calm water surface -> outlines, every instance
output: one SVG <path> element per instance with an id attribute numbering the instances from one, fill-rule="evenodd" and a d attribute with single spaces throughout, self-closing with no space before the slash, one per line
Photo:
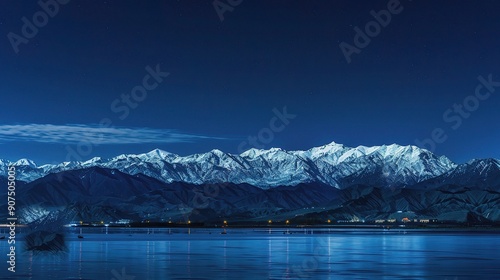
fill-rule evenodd
<path id="1" fill-rule="evenodd" d="M 0 240 L 0 247 L 3 265 L 0 275 L 0 279 L 114 279 L 118 280 L 167 279 L 458 279 L 500 279 L 500 235 L 495 233 L 433 232 L 405 231 L 374 231 L 294 230 L 292 234 L 283 234 L 284 229 L 229 229 L 224 236 L 219 229 L 186 229 L 109 229 L 108 234 L 102 229 L 83 229 L 84 240 L 76 238 L 77 229 L 71 229 L 66 236 L 66 244 L 68 249 L 66 253 L 34 254 L 22 250 L 22 242 L 17 243 L 17 261 L 15 273 L 8 272 L 6 264 L 8 249 L 7 240 Z"/>

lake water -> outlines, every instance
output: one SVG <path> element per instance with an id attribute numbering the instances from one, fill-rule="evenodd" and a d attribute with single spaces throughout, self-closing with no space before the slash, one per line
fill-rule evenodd
<path id="1" fill-rule="evenodd" d="M 6 240 L 0 240 L 2 264 L 0 279 L 114 279 L 119 280 L 168 279 L 381 279 L 500 279 L 500 235 L 496 233 L 441 232 L 362 230 L 344 230 L 294 229 L 291 234 L 282 234 L 287 229 L 228 229 L 226 234 L 222 234 L 220 229 L 172 229 L 109 229 L 107 235 L 104 228 L 83 229 L 83 239 L 77 239 L 78 229 L 72 228 L 66 235 L 66 244 L 68 249 L 66 253 L 34 254 L 30 252 L 21 252 L 22 242 L 17 243 L 17 261 L 15 273 L 7 271 L 7 261 L 8 245 Z"/>

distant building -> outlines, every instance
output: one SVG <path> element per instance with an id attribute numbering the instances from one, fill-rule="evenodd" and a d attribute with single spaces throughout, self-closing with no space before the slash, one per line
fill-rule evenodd
<path id="1" fill-rule="evenodd" d="M 121 219 L 116 222 L 114 223 L 119 224 L 128 224 L 132 221 L 128 219 Z"/>

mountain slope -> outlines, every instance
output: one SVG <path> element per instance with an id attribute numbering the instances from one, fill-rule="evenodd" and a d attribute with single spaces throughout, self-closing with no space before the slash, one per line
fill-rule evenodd
<path id="1" fill-rule="evenodd" d="M 197 185 L 183 182 L 166 183 L 143 175 L 131 175 L 115 170 L 94 167 L 81 170 L 66 171 L 56 174 L 52 174 L 20 187 L 18 193 L 18 212 L 22 222 L 31 222 L 55 215 L 57 219 L 67 222 L 80 220 L 89 221 L 114 221 L 122 219 L 184 222 L 188 220 L 217 223 L 225 219 L 233 221 L 264 221 L 278 217 L 289 219 L 303 215 L 335 220 L 368 220 L 409 217 L 432 218 L 443 220 L 465 221 L 471 216 L 479 220 L 500 221 L 500 187 L 485 189 L 447 184 L 429 189 L 421 188 L 397 188 L 393 189 L 371 185 L 354 185 L 340 190 L 327 185 L 317 183 L 292 186 L 280 186 L 267 190 L 246 184 L 234 184 L 230 183 Z"/>
<path id="2" fill-rule="evenodd" d="M 335 189 L 321 184 L 303 184 L 292 187 L 282 187 L 266 190 L 245 184 L 233 184 L 229 183 L 197 185 L 181 182 L 165 183 L 143 175 L 130 175 L 114 170 L 93 167 L 87 169 L 68 171 L 50 175 L 27 184 L 17 192 L 20 220 L 29 223 L 43 218 L 52 213 L 61 213 L 65 221 L 83 220 L 87 221 L 128 219 L 139 220 L 147 219 L 160 220 L 176 219 L 180 220 L 195 216 L 203 220 L 220 220 L 220 217 L 237 217 L 254 218 L 328 203 L 335 195 Z"/>
<path id="3" fill-rule="evenodd" d="M 465 187 L 473 189 L 492 190 L 496 191 L 500 190 L 500 161 L 495 159 L 482 159 L 480 160 L 473 160 L 467 163 L 459 165 L 455 168 L 433 178 L 420 182 L 413 187 L 416 188 L 427 188 L 425 189 L 450 186 L 451 189 L 455 186 Z"/>
<path id="4" fill-rule="evenodd" d="M 500 221 L 500 191 L 473 189 L 457 186 L 452 189 L 448 186 L 429 190 L 407 188 L 391 190 L 386 188 L 382 188 L 358 185 L 341 191 L 339 198 L 333 201 L 323 211 L 307 214 L 311 217 L 322 220 L 330 219 L 335 220 L 372 220 L 393 218 L 401 221 L 402 217 L 436 219 L 442 221 L 455 221 L 464 222 L 468 220 L 471 215 L 481 220 Z"/>

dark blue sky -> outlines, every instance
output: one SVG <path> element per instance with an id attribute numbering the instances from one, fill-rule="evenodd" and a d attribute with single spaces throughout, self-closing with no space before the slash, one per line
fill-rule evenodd
<path id="1" fill-rule="evenodd" d="M 12 1 L 0 3 L 1 63 L 0 158 L 12 160 L 27 157 L 42 163 L 59 162 L 68 158 L 68 149 L 75 151 L 83 159 L 99 156 L 109 157 L 123 153 L 141 153 L 157 148 L 184 155 L 217 149 L 236 153 L 240 144 L 250 136 L 262 136 L 257 145 L 265 148 L 306 149 L 334 141 L 347 145 L 414 144 L 431 136 L 434 129 L 442 141 L 431 150 L 461 163 L 472 158 L 500 157 L 499 141 L 500 137 L 500 87 L 487 96 L 487 86 L 480 89 L 482 100 L 474 96 L 479 76 L 500 82 L 500 1 L 400 1 L 397 14 L 392 14 L 391 21 L 347 62 L 339 45 L 343 42 L 354 46 L 355 26 L 362 29 L 374 19 L 370 12 L 385 9 L 395 1 L 285 1 L 245 0 L 225 13 L 221 22 L 212 1 L 72 1 L 59 7 L 34 36 L 13 47 L 12 36 L 22 36 L 23 16 L 32 23 L 34 14 L 43 22 L 42 8 L 35 1 Z M 137 102 L 120 100 L 122 94 L 129 95 L 134 88 L 143 84 L 147 65 L 154 69 L 158 66 L 161 72 L 169 72 L 168 77 L 157 77 L 160 82 Z M 281 112 L 285 106 L 289 114 L 297 115 L 283 126 L 281 119 L 269 126 L 275 115 L 274 108 Z M 98 125 L 105 117 L 107 129 Z M 461 111 L 452 105 L 465 103 Z M 225 4 L 237 1 L 219 0 Z M 148 85 L 157 84 L 151 78 Z"/>

